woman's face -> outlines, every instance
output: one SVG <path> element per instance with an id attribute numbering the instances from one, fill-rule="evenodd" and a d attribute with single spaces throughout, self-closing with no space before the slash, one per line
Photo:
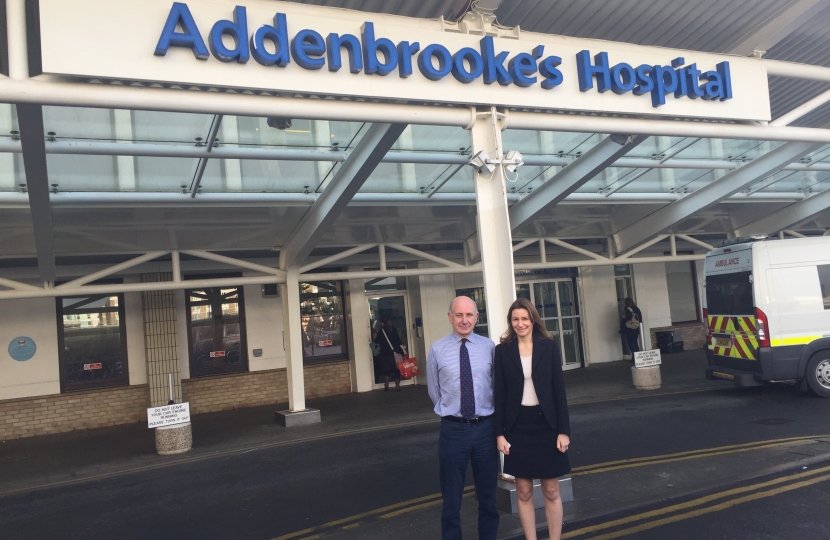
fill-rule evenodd
<path id="1" fill-rule="evenodd" d="M 513 329 L 519 337 L 526 337 L 532 334 L 533 327 L 533 323 L 526 309 L 514 309 L 511 314 L 511 325 Z"/>

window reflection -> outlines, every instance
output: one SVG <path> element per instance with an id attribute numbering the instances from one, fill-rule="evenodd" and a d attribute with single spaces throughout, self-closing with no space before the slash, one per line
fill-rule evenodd
<path id="1" fill-rule="evenodd" d="M 338 281 L 325 282 L 305 283 L 300 284 L 300 299 L 301 321 L 303 332 L 303 353 L 306 361 L 348 359 L 348 352 L 346 342 L 346 331 L 344 313 L 344 303 L 342 282 Z"/>
<path id="2" fill-rule="evenodd" d="M 244 333 L 244 305 L 241 288 L 231 287 L 190 290 L 186 291 L 190 350 L 191 376 L 207 375 L 243 371 L 247 371 L 247 352 Z"/>
<path id="3" fill-rule="evenodd" d="M 123 321 L 123 295 L 96 295 L 85 297 L 65 297 L 57 300 L 62 323 L 60 327 L 60 356 L 63 390 L 69 390 L 127 383 L 126 351 Z"/>

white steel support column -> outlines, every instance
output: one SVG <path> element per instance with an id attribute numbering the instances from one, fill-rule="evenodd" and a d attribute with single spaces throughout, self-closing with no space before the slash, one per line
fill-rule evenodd
<path id="1" fill-rule="evenodd" d="M 756 221 L 743 226 L 735 232 L 736 236 L 741 236 L 757 234 L 771 234 L 802 222 L 830 208 L 830 189 L 829 189 L 785 207 Z"/>
<path id="2" fill-rule="evenodd" d="M 299 267 L 288 267 L 286 283 L 280 285 L 283 311 L 284 331 L 284 343 L 286 354 L 286 364 L 289 411 L 294 413 L 306 410 L 303 367 L 302 332 L 299 291 Z"/>
<path id="3" fill-rule="evenodd" d="M 516 298 L 511 229 L 510 224 L 504 174 L 502 167 L 497 166 L 493 173 L 474 173 L 477 211 L 477 230 L 478 248 L 480 252 L 490 336 L 495 342 L 507 329 L 506 317 L 509 306 Z M 479 114 L 471 130 L 472 155 L 484 150 L 494 159 L 504 159 L 501 134 L 502 126 L 497 109 L 493 106 L 487 114 Z"/>

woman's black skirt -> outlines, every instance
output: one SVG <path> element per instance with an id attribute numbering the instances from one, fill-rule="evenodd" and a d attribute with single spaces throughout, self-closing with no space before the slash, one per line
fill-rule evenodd
<path id="1" fill-rule="evenodd" d="M 504 473 L 518 478 L 531 479 L 558 478 L 568 473 L 571 469 L 567 454 L 559 451 L 556 446 L 558 434 L 550 426 L 546 421 L 540 406 L 522 406 L 517 420 L 513 427 L 505 433 L 505 437 L 510 445 L 509 454 L 504 457 Z"/>
<path id="2" fill-rule="evenodd" d="M 394 354 L 382 354 L 375 358 L 379 365 L 378 375 L 389 377 L 394 380 L 400 379 L 400 372 L 398 369 Z"/>

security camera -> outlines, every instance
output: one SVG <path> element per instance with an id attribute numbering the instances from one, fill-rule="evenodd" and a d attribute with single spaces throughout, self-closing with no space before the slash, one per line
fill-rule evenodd
<path id="1" fill-rule="evenodd" d="M 292 128 L 292 121 L 290 118 L 278 117 L 267 117 L 267 125 L 271 127 L 280 130 L 284 130 Z"/>
<path id="2" fill-rule="evenodd" d="M 468 164 L 478 171 L 479 174 L 491 173 L 495 170 L 495 166 L 492 164 L 487 152 L 482 150 L 477 153 L 469 160 Z"/>

